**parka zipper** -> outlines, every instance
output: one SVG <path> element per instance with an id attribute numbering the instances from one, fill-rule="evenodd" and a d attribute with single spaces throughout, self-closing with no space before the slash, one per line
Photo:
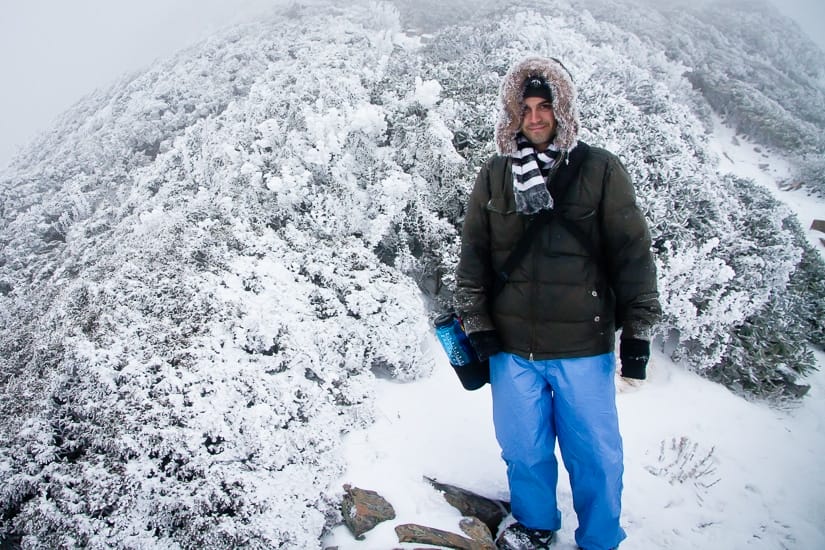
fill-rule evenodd
<path id="1" fill-rule="evenodd" d="M 530 290 L 530 340 L 529 359 L 532 363 L 534 359 L 534 355 L 536 332 L 536 320 L 537 288 L 536 282 L 537 278 L 537 265 L 536 254 L 532 251 L 536 245 L 536 241 L 541 237 L 537 234 L 527 252 L 530 254 L 531 273 Z M 535 223 L 535 218 L 532 222 Z"/>

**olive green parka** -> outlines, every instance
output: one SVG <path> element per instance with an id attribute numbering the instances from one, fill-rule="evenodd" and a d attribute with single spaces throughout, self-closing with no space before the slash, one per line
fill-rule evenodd
<path id="1" fill-rule="evenodd" d="M 456 277 L 455 305 L 468 333 L 496 330 L 504 350 L 536 360 L 593 356 L 614 350 L 616 317 L 622 320 L 622 338 L 648 339 L 661 312 L 657 289 L 656 271 L 647 224 L 636 203 L 635 191 L 624 167 L 615 155 L 577 140 L 578 114 L 575 105 L 575 90 L 566 69 L 556 61 L 530 57 L 509 71 L 501 87 L 499 119 L 495 129 L 499 153 L 482 166 L 467 205 L 462 234 L 462 246 Z M 555 204 L 553 215 L 575 225 L 589 241 L 587 245 L 567 224 L 554 219 L 534 236 L 530 247 L 496 297 L 491 294 L 497 275 L 531 220 L 516 212 L 509 153 L 515 152 L 515 138 L 521 123 L 521 92 L 527 76 L 544 75 L 553 90 L 553 107 L 558 126 L 553 145 L 568 157 L 548 185 Z"/>

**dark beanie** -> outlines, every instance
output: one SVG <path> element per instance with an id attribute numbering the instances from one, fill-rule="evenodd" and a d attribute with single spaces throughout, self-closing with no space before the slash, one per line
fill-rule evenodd
<path id="1" fill-rule="evenodd" d="M 539 97 L 552 102 L 552 92 L 550 86 L 544 77 L 536 75 L 534 76 L 529 76 L 526 80 L 524 86 L 523 99 L 530 97 Z"/>

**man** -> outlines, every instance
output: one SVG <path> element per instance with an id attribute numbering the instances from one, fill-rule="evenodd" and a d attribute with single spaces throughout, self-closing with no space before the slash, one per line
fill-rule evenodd
<path id="1" fill-rule="evenodd" d="M 457 274 L 456 307 L 472 344 L 481 359 L 489 357 L 495 431 L 506 464 L 514 522 L 496 540 L 500 549 L 547 548 L 562 523 L 556 500 L 557 466 L 554 450 L 556 438 L 570 479 L 578 522 L 575 541 L 583 550 L 605 550 L 616 547 L 626 536 L 620 524 L 623 459 L 622 443 L 618 427 L 614 387 L 616 318 L 622 319 L 620 355 L 623 377 L 644 379 L 650 348 L 650 332 L 660 313 L 649 229 L 635 201 L 634 189 L 621 162 L 613 154 L 577 140 L 579 122 L 574 84 L 565 67 L 555 59 L 531 57 L 514 64 L 501 85 L 495 136 L 498 153 L 481 168 L 467 207 Z M 550 220 L 538 227 L 526 252 L 504 282 L 498 274 L 527 227 L 538 220 Z"/>

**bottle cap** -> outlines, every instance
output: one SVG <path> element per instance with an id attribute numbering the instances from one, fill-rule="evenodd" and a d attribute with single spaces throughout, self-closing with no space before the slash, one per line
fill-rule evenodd
<path id="1" fill-rule="evenodd" d="M 444 326 L 450 324 L 453 320 L 456 315 L 452 312 L 448 312 L 442 314 L 435 318 L 433 323 L 435 327 L 439 327 Z"/>

